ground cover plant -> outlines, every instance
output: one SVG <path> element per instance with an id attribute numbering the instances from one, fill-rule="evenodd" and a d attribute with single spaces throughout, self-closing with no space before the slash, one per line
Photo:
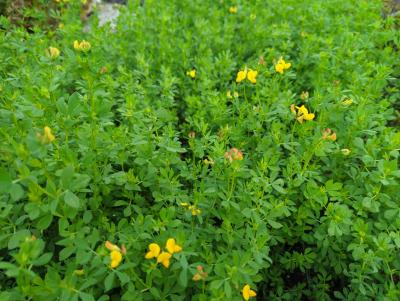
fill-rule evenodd
<path id="1" fill-rule="evenodd" d="M 57 6 L 56 22 L 49 27 L 14 24 L 4 16 L 0 22 L 0 300 L 400 300 L 399 82 L 399 37 L 396 16 L 381 17 L 382 2 L 367 0 L 203 1 L 161 0 L 131 1 L 123 8 L 116 27 L 97 27 L 93 18 L 90 32 L 84 32 L 80 18 L 81 2 L 60 0 L 51 3 Z"/>

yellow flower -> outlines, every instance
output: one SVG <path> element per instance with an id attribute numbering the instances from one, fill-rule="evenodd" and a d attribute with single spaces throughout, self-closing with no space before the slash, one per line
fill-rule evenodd
<path id="1" fill-rule="evenodd" d="M 237 9 L 238 10 L 236 6 L 233 6 L 229 8 L 229 12 L 233 14 L 237 13 Z"/>
<path id="2" fill-rule="evenodd" d="M 227 98 L 230 99 L 232 98 L 232 95 L 230 90 L 228 90 L 226 96 L 227 94 Z M 236 98 L 240 97 L 239 96 L 238 92 L 234 91 L 233 93 L 233 97 Z"/>
<path id="3" fill-rule="evenodd" d="M 117 251 L 118 250 L 114 250 L 110 252 L 110 257 L 111 261 L 110 266 L 111 268 L 115 268 L 118 267 L 122 260 L 122 256 L 121 252 Z"/>
<path id="4" fill-rule="evenodd" d="M 251 298 L 256 296 L 256 292 L 252 290 L 251 289 L 249 285 L 247 284 L 243 287 L 242 294 L 245 301 L 246 299 L 246 301 L 250 299 Z"/>
<path id="5" fill-rule="evenodd" d="M 351 150 L 349 149 L 343 148 L 345 149 L 341 149 L 342 154 L 346 156 L 348 156 L 351 152 Z"/>
<path id="6" fill-rule="evenodd" d="M 73 44 L 74 49 L 78 51 L 88 52 L 91 48 L 91 44 L 88 42 L 84 40 L 83 40 L 80 42 L 76 40 L 75 40 Z"/>
<path id="7" fill-rule="evenodd" d="M 44 129 L 44 135 L 42 137 L 42 142 L 45 143 L 49 143 L 54 141 L 55 140 L 55 136 L 52 134 L 51 129 L 47 126 L 45 126 Z"/>
<path id="8" fill-rule="evenodd" d="M 201 210 L 196 207 L 195 205 L 192 205 L 188 207 L 188 210 L 191 210 L 192 216 L 195 216 L 201 214 Z"/>
<path id="9" fill-rule="evenodd" d="M 309 92 L 307 91 L 302 91 L 301 95 L 300 96 L 301 99 L 303 100 L 308 99 L 309 95 Z"/>
<path id="10" fill-rule="evenodd" d="M 238 83 L 244 80 L 245 78 L 246 80 L 247 74 L 247 69 L 243 70 L 242 70 L 237 73 L 237 75 L 236 82 Z"/>
<path id="11" fill-rule="evenodd" d="M 256 77 L 258 73 L 257 71 L 250 69 L 249 70 L 247 74 L 247 78 L 251 83 L 255 84 L 256 82 Z"/>
<path id="12" fill-rule="evenodd" d="M 301 123 L 305 120 L 309 121 L 314 119 L 315 118 L 315 114 L 313 113 L 309 113 L 307 108 L 303 105 L 301 107 L 295 106 L 295 107 L 297 110 L 297 120 Z M 291 105 L 291 109 L 293 113 L 293 108 Z"/>
<path id="13" fill-rule="evenodd" d="M 194 69 L 191 70 L 186 72 L 186 75 L 192 78 L 195 78 L 196 76 L 196 70 Z"/>
<path id="14" fill-rule="evenodd" d="M 105 246 L 108 250 L 113 251 L 121 251 L 121 250 L 118 246 L 113 244 L 109 241 L 108 240 L 105 242 Z"/>
<path id="15" fill-rule="evenodd" d="M 54 47 L 49 47 L 48 52 L 50 56 L 53 59 L 57 59 L 55 58 L 59 57 L 60 53 L 60 50 L 58 48 Z"/>
<path id="16" fill-rule="evenodd" d="M 148 246 L 149 252 L 146 253 L 145 258 L 148 259 L 155 258 L 159 256 L 161 249 L 159 245 L 155 243 L 152 243 Z"/>
<path id="17" fill-rule="evenodd" d="M 182 251 L 182 247 L 177 244 L 176 243 L 175 239 L 171 238 L 170 237 L 167 241 L 166 246 L 167 251 L 171 254 L 177 253 Z"/>
<path id="18" fill-rule="evenodd" d="M 78 276 L 80 276 L 84 275 L 84 269 L 80 269 L 78 270 L 74 270 L 74 274 Z"/>
<path id="19" fill-rule="evenodd" d="M 353 100 L 349 98 L 350 99 L 346 99 L 341 102 L 342 105 L 345 106 L 350 106 L 353 102 Z"/>
<path id="20" fill-rule="evenodd" d="M 161 263 L 165 268 L 168 268 L 170 264 L 170 258 L 173 256 L 169 253 L 167 252 L 163 252 L 159 255 L 158 255 L 157 259 L 157 263 Z"/>
<path id="21" fill-rule="evenodd" d="M 281 56 L 278 61 L 275 65 L 275 68 L 276 72 L 283 74 L 283 72 L 291 67 L 291 63 L 286 63 Z"/>

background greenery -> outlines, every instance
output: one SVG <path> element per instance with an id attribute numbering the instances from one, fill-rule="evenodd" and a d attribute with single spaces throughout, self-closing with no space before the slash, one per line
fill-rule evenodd
<path id="1" fill-rule="evenodd" d="M 28 10 L 34 21 L 28 27 L 5 17 L 0 18 L 0 232 L 0 300 L 242 300 L 241 291 L 246 283 L 256 291 L 258 300 L 398 300 L 400 296 L 400 207 L 398 50 L 400 42 L 396 17 L 381 18 L 382 2 L 368 0 L 252 1 L 146 0 L 143 6 L 133 0 L 124 8 L 115 30 L 108 27 L 97 28 L 94 19 L 91 32 L 84 33 L 79 17 L 80 1 L 51 1 L 55 14 L 39 9 Z M 184 250 L 174 255 L 169 269 L 144 258 L 149 244 L 155 242 L 164 247 L 166 239 L 173 237 Z M 110 260 L 104 244 L 108 240 L 127 249 L 122 262 L 115 270 L 109 267 Z M 290 111 L 290 104 L 305 105 L 317 117 L 300 125 Z M 247 67 L 258 71 L 257 84 L 235 82 L 237 72 Z M 281 56 L 293 66 L 283 74 L 275 73 L 274 64 Z M 243 152 L 243 160 L 229 162 L 224 154 L 234 147 Z M 92 45 L 88 52 L 75 51 L 73 41 L 84 39 Z M 50 127 L 55 137 L 53 142 L 43 143 L 44 126 Z M 322 140 L 326 127 L 337 133 L 337 141 Z M 207 274 L 202 281 L 193 281 L 199 264 Z M 59 57 L 50 58 L 48 47 L 57 47 L 61 52 Z M 194 215 L 181 203 L 189 203 L 202 211 Z M 227 98 L 227 90 L 238 92 L 239 97 Z M 197 71 L 194 80 L 185 73 L 193 68 Z M 48 15 L 56 20 L 49 27 Z M 229 7 L 237 7 L 237 13 L 230 13 Z"/>

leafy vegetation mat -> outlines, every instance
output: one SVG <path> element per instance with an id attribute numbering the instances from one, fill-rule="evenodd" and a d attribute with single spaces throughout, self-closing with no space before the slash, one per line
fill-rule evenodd
<path id="1" fill-rule="evenodd" d="M 44 30 L 32 25 L 28 31 L 1 17 L 0 54 L 0 300 L 301 300 L 400 300 L 400 177 L 399 160 L 400 140 L 398 112 L 399 104 L 399 38 L 395 17 L 381 18 L 381 2 L 366 0 L 204 1 L 160 0 L 132 1 L 124 8 L 116 28 L 91 26 L 92 32 L 83 33 L 79 17 L 80 2 L 59 0 L 51 5 L 59 5 L 58 28 Z"/>

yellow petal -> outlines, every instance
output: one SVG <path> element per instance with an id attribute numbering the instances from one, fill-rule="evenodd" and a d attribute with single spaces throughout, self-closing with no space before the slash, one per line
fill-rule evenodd
<path id="1" fill-rule="evenodd" d="M 122 254 L 118 251 L 111 251 L 110 255 L 111 261 L 110 266 L 112 267 L 110 268 L 115 268 L 119 265 L 122 260 Z"/>
<path id="2" fill-rule="evenodd" d="M 242 81 L 246 78 L 247 74 L 247 70 L 242 70 L 238 72 L 237 75 L 236 82 L 238 83 Z"/>
<path id="3" fill-rule="evenodd" d="M 296 109 L 298 110 L 298 114 L 301 115 L 306 115 L 308 114 L 308 110 L 303 104 L 301 107 L 297 107 L 296 105 Z"/>
<path id="4" fill-rule="evenodd" d="M 284 67 L 283 66 L 283 65 L 278 63 L 278 64 L 275 65 L 275 68 L 276 72 L 283 74 Z"/>
<path id="5" fill-rule="evenodd" d="M 154 258 L 158 256 L 159 256 L 161 249 L 159 245 L 155 243 L 152 243 L 148 246 L 149 252 L 146 253 L 145 258 L 148 259 Z"/>
<path id="6" fill-rule="evenodd" d="M 291 63 L 285 63 L 284 65 L 284 69 L 289 69 L 291 67 Z"/>
<path id="7" fill-rule="evenodd" d="M 167 241 L 166 246 L 167 251 L 171 254 L 180 252 L 181 250 L 182 252 L 182 246 L 181 248 L 178 244 L 177 246 L 175 239 L 171 238 L 170 237 Z"/>
<path id="8" fill-rule="evenodd" d="M 161 263 L 164 267 L 168 268 L 170 263 L 170 259 L 172 256 L 170 253 L 166 252 L 162 252 L 157 258 L 157 263 Z"/>
<path id="9" fill-rule="evenodd" d="M 315 118 L 315 114 L 311 113 L 307 114 L 304 114 L 304 119 L 309 121 L 314 119 Z"/>
<path id="10" fill-rule="evenodd" d="M 228 99 L 232 98 L 231 94 L 232 93 L 228 90 L 226 94 L 227 98 L 230 98 Z"/>
<path id="11" fill-rule="evenodd" d="M 243 288 L 242 293 L 243 297 L 246 301 L 250 299 L 251 297 L 255 297 L 256 296 L 256 292 L 252 290 L 251 289 L 249 285 L 247 283 Z"/>
<path id="12" fill-rule="evenodd" d="M 251 83 L 255 84 L 256 82 L 256 77 L 258 73 L 257 71 L 253 70 L 250 69 L 247 74 L 247 78 Z"/>
<path id="13" fill-rule="evenodd" d="M 49 47 L 49 52 L 50 56 L 52 59 L 56 59 L 60 54 L 60 50 L 58 48 L 54 47 Z"/>
<path id="14" fill-rule="evenodd" d="M 48 142 L 51 142 L 55 140 L 55 136 L 51 133 L 51 129 L 47 126 L 45 126 L 44 129 L 44 135 Z"/>

